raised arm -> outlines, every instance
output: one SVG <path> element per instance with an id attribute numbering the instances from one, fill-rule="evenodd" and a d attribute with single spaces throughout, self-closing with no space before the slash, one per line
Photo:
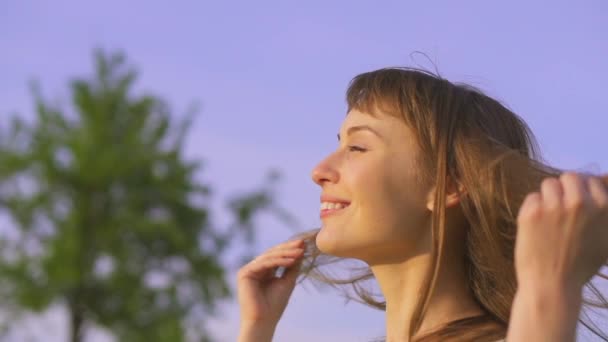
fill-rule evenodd
<path id="1" fill-rule="evenodd" d="M 559 178 L 551 178 L 543 181 L 540 191 L 527 196 L 519 211 L 518 220 L 518 230 L 515 249 L 515 264 L 518 283 L 518 288 L 513 305 L 507 338 L 507 342 L 527 341 L 544 342 L 575 342 L 577 322 L 581 308 L 583 287 L 598 271 L 608 258 L 608 194 L 601 178 L 586 177 L 568 172 Z"/>
<path id="2" fill-rule="evenodd" d="M 268 250 L 240 269 L 238 273 L 237 287 L 240 310 L 240 328 L 238 342 L 271 342 L 276 326 L 284 311 L 295 286 L 299 264 L 304 254 L 304 242 L 300 240 L 295 240 L 278 245 Z M 288 268 L 281 278 L 275 277 L 275 269 L 280 266 Z"/>

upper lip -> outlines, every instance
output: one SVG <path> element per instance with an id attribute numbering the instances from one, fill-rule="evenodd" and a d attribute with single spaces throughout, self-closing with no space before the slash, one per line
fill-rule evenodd
<path id="1" fill-rule="evenodd" d="M 338 203 L 349 204 L 350 202 L 348 200 L 333 196 L 327 195 L 322 195 L 320 199 L 322 203 L 323 202 L 327 202 Z"/>

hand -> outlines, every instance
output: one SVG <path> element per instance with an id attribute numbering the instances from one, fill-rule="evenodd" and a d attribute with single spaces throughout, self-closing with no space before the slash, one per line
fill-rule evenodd
<path id="1" fill-rule="evenodd" d="M 582 290 L 582 286 L 595 275 L 608 258 L 608 194 L 605 186 L 598 177 L 586 177 L 572 173 L 565 173 L 558 178 L 546 178 L 542 183 L 540 191 L 528 195 L 521 206 L 517 219 L 518 229 L 515 250 L 515 265 L 519 286 L 530 286 L 540 289 L 546 286 L 559 286 L 563 289 Z"/>
<path id="2" fill-rule="evenodd" d="M 304 241 L 300 239 L 278 245 L 268 250 L 240 269 L 238 273 L 237 286 L 238 298 L 241 315 L 241 324 L 268 327 L 274 328 L 282 316 L 295 285 L 301 261 L 304 254 Z M 280 279 L 274 275 L 278 266 L 287 267 L 287 270 Z"/>

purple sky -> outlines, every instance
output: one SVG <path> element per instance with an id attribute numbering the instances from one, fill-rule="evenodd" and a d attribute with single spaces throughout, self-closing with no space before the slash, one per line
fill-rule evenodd
<path id="1" fill-rule="evenodd" d="M 26 82 L 33 78 L 40 80 L 46 96 L 66 100 L 66 80 L 90 72 L 92 47 L 121 48 L 142 72 L 139 86 L 165 96 L 174 106 L 176 113 L 184 112 L 191 102 L 198 101 L 203 106 L 187 146 L 189 155 L 209 161 L 200 177 L 213 181 L 219 198 L 259 183 L 268 168 L 277 167 L 285 176 L 280 188 L 281 203 L 298 217 L 304 227 L 318 226 L 318 189 L 309 178 L 310 170 L 326 154 L 336 147 L 336 134 L 345 111 L 344 92 L 348 81 L 356 74 L 380 67 L 417 64 L 432 67 L 424 58 L 410 59 L 413 51 L 428 53 L 443 75 L 452 80 L 471 83 L 498 98 L 526 119 L 536 134 L 547 159 L 559 167 L 607 171 L 608 165 L 605 137 L 608 119 L 605 107 L 608 73 L 608 3 L 604 0 L 579 1 L 576 7 L 565 1 L 456 2 L 452 1 L 306 1 L 206 2 L 198 1 L 164 2 L 108 0 L 96 3 L 70 0 L 40 2 L 8 0 L 0 13 L 0 116 L 16 111 L 28 116 L 32 106 Z M 276 341 L 364 341 L 383 334 L 384 323 L 382 314 L 354 303 L 344 306 L 341 297 L 321 292 L 297 289 L 276 334 Z M 220 341 L 235 340 L 239 308 L 226 302 L 222 319 L 210 322 Z M 273 219 L 264 219 L 258 246 L 260 251 L 287 238 L 291 232 Z M 61 320 L 59 309 L 42 320 Z M 58 327 L 57 340 L 65 333 Z"/>

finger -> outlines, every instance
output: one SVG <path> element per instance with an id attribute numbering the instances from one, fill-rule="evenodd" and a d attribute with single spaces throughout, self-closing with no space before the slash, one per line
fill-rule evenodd
<path id="1" fill-rule="evenodd" d="M 299 275 L 303 259 L 298 259 L 291 267 L 285 268 L 284 268 L 278 276 L 278 277 L 282 277 L 284 279 L 288 282 L 294 282 L 297 278 L 298 274 Z"/>
<path id="2" fill-rule="evenodd" d="M 560 178 L 564 192 L 564 196 L 563 201 L 565 207 L 576 212 L 581 210 L 590 199 L 589 191 L 588 192 L 584 183 L 583 178 L 575 173 L 568 172 L 561 175 Z"/>
<path id="3" fill-rule="evenodd" d="M 265 253 L 261 255 L 257 258 L 255 259 L 259 259 L 269 257 L 298 257 L 304 254 L 304 249 L 300 247 L 294 247 L 290 249 L 285 249 L 273 250 Z"/>
<path id="4" fill-rule="evenodd" d="M 270 248 L 266 252 L 277 250 L 294 248 L 295 247 L 302 247 L 304 243 L 304 239 L 295 239 L 297 240 L 293 240 L 282 243 Z"/>
<path id="5" fill-rule="evenodd" d="M 589 177 L 587 180 L 590 196 L 595 204 L 596 207 L 600 209 L 608 210 L 608 192 L 606 188 L 601 180 L 595 177 Z"/>
<path id="6" fill-rule="evenodd" d="M 304 249 L 301 247 L 293 247 L 289 249 L 285 248 L 283 249 L 276 249 L 268 251 L 256 257 L 251 263 L 254 264 L 259 264 L 264 262 L 269 259 L 284 258 L 298 258 L 302 257 L 304 253 Z"/>
<path id="7" fill-rule="evenodd" d="M 602 179 L 595 177 L 588 177 L 587 183 L 592 200 L 597 214 L 596 218 L 599 220 L 596 226 L 600 230 L 595 232 L 594 240 L 598 242 L 603 241 L 603 246 L 608 245 L 608 190 Z M 604 259 L 603 263 L 605 266 L 608 262 L 608 255 L 605 248 L 602 248 L 597 252 L 601 254 L 597 257 L 600 260 Z"/>
<path id="8" fill-rule="evenodd" d="M 536 219 L 541 212 L 542 198 L 540 192 L 534 192 L 527 195 L 522 204 L 518 213 L 518 217 L 517 218 L 518 222 L 532 220 Z"/>
<path id="9" fill-rule="evenodd" d="M 562 206 L 563 198 L 563 190 L 562 186 L 560 182 L 557 178 L 546 178 L 541 185 L 541 193 L 542 201 L 543 205 L 547 210 L 552 211 L 558 210 Z"/>
<path id="10" fill-rule="evenodd" d="M 288 267 L 292 265 L 296 262 L 297 258 L 291 257 L 270 257 L 252 261 L 245 269 L 247 274 L 261 274 L 266 272 L 272 269 L 283 266 L 284 267 Z"/>

